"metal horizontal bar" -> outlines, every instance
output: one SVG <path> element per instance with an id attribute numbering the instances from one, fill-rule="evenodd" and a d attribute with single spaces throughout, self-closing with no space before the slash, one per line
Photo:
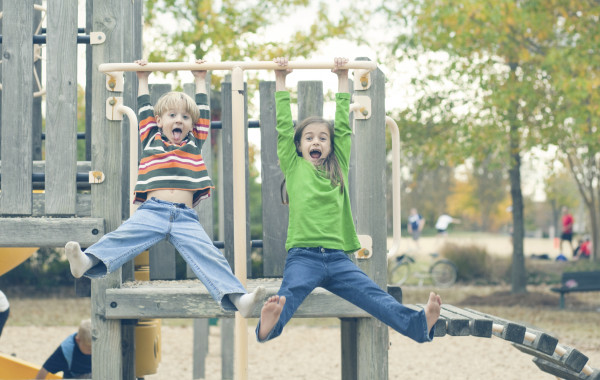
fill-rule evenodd
<path id="1" fill-rule="evenodd" d="M 33 38 L 33 44 L 46 44 L 46 35 L 34 35 Z M 77 38 L 77 43 L 80 44 L 90 44 L 90 36 L 88 35 L 78 35 Z M 3 41 L 3 37 L 4 36 L 0 35 L 0 43 L 4 42 Z"/>
<path id="2" fill-rule="evenodd" d="M 273 61 L 225 61 L 223 62 L 206 62 L 199 64 L 192 62 L 156 62 L 148 63 L 144 66 L 134 63 L 104 63 L 99 65 L 98 70 L 104 73 L 132 71 L 167 71 L 190 70 L 197 70 L 201 69 L 208 70 L 231 70 L 238 67 L 244 70 L 277 70 L 283 68 Z M 331 61 L 290 61 L 286 67 L 290 69 L 333 69 L 335 65 L 332 59 Z M 377 68 L 377 63 L 373 61 L 350 61 L 345 65 L 341 67 L 345 69 L 356 69 L 373 70 Z"/>
<path id="3" fill-rule="evenodd" d="M 263 240 L 251 240 L 250 243 L 251 243 L 251 247 L 255 247 L 262 248 L 263 246 Z M 222 249 L 224 248 L 224 242 L 222 241 L 214 241 L 213 243 L 215 247 Z"/>

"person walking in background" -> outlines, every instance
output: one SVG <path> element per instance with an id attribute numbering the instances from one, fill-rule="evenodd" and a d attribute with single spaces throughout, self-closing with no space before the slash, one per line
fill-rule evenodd
<path id="1" fill-rule="evenodd" d="M 447 236 L 448 232 L 448 228 L 451 223 L 455 223 L 456 224 L 461 223 L 460 219 L 455 218 L 449 215 L 444 213 L 438 217 L 436 222 L 435 227 L 437 231 L 436 241 L 436 245 L 439 249 L 440 244 L 444 242 Z"/>
<path id="2" fill-rule="evenodd" d="M 447 230 L 450 224 L 453 223 L 457 224 L 461 223 L 460 219 L 454 218 L 446 214 L 441 214 L 438 218 L 436 222 L 435 227 L 438 233 L 438 235 L 446 236 L 447 234 Z"/>
<path id="3" fill-rule="evenodd" d="M 560 245 L 560 253 L 563 254 L 563 241 L 567 241 L 569 245 L 572 253 L 574 251 L 572 241 L 573 229 L 574 219 L 572 215 L 566 206 L 563 206 L 562 211 L 562 221 L 561 225 L 562 225 Z"/>
<path id="4" fill-rule="evenodd" d="M 5 294 L 0 290 L 0 337 L 2 334 L 2 332 L 5 324 L 9 316 L 10 312 L 10 306 L 7 298 Z"/>
<path id="5" fill-rule="evenodd" d="M 419 241 L 420 236 L 425 224 L 425 219 L 418 213 L 416 208 L 411 208 L 409 218 L 408 216 L 407 228 L 408 232 L 411 236 L 417 250 L 420 250 Z"/>

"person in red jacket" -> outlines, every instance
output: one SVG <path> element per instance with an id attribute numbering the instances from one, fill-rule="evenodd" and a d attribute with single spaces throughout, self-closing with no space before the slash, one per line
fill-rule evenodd
<path id="1" fill-rule="evenodd" d="M 560 253 L 563 254 L 563 241 L 567 241 L 569 244 L 572 253 L 574 251 L 572 242 L 573 228 L 574 219 L 572 215 L 566 206 L 563 206 L 562 211 L 562 229 L 560 245 Z"/>

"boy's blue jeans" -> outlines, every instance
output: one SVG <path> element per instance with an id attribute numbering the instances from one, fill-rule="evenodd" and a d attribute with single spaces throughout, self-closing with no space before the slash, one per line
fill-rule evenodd
<path id="1" fill-rule="evenodd" d="M 103 277 L 119 268 L 125 263 L 163 239 L 167 239 L 178 251 L 199 279 L 206 287 L 210 294 L 221 306 L 224 310 L 233 311 L 237 310 L 226 295 L 231 294 L 243 294 L 247 293 L 240 281 L 235 277 L 227 261 L 221 252 L 215 247 L 199 222 L 197 213 L 183 204 L 169 202 L 151 198 L 143 203 L 131 217 L 115 230 L 103 236 L 99 241 L 88 248 L 84 253 L 97 258 L 100 262 L 85 273 L 86 277 L 95 278 Z"/>
<path id="2" fill-rule="evenodd" d="M 285 325 L 291 318 L 304 299 L 317 287 L 321 287 L 356 305 L 395 330 L 419 343 L 433 340 L 434 329 L 428 334 L 425 314 L 423 310 L 417 311 L 404 306 L 383 290 L 359 268 L 352 261 L 343 251 L 321 248 L 291 248 L 288 253 L 284 270 L 283 280 L 278 294 L 287 298 L 278 322 L 264 341 L 272 339 L 280 335 Z M 256 329 L 257 340 L 262 341 L 257 337 L 260 326 L 260 319 Z"/>

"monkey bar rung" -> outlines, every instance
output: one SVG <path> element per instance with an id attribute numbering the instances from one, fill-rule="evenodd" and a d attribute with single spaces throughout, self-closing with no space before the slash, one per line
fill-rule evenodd
<path id="1" fill-rule="evenodd" d="M 277 70 L 283 67 L 271 61 L 225 61 L 223 62 L 205 62 L 200 64 L 193 62 L 158 62 L 148 63 L 142 66 L 135 63 L 104 63 L 99 65 L 98 71 L 109 74 L 115 72 L 156 71 L 166 71 L 193 70 L 232 70 L 237 67 L 243 70 Z M 335 66 L 333 60 L 329 61 L 290 61 L 286 67 L 290 69 L 333 69 Z M 341 67 L 345 69 L 358 69 L 370 71 L 377 69 L 377 63 L 373 61 L 350 61 L 345 65 Z"/>

